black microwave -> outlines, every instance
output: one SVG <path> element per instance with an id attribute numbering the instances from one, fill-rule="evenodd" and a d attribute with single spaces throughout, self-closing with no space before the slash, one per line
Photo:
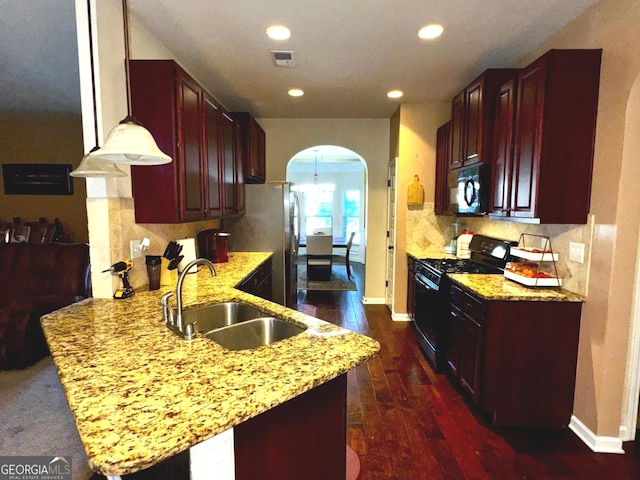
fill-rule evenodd
<path id="1" fill-rule="evenodd" d="M 454 170 L 449 173 L 449 188 L 450 192 L 449 213 L 465 215 L 481 215 L 487 212 L 488 194 L 488 170 L 486 166 L 479 164 Z"/>

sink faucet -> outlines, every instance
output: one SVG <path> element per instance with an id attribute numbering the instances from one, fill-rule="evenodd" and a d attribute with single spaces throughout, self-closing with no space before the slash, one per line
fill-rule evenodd
<path id="1" fill-rule="evenodd" d="M 193 323 L 184 326 L 182 308 L 183 310 L 182 299 L 182 286 L 186 275 L 193 266 L 200 264 L 206 265 L 208 267 L 212 277 L 216 275 L 214 264 L 210 260 L 203 258 L 197 258 L 186 265 L 183 269 L 178 278 L 176 288 L 176 311 L 175 315 L 168 303 L 168 299 L 173 295 L 173 291 L 162 296 L 161 302 L 163 310 L 163 319 L 167 324 L 168 327 L 185 338 L 189 340 L 193 338 L 195 334 L 195 329 Z"/>

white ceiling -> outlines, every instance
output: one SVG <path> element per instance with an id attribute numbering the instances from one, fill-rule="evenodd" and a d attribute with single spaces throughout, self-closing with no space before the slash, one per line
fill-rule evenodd
<path id="1" fill-rule="evenodd" d="M 399 102 L 387 99 L 386 91 L 400 88 L 406 93 L 401 102 L 448 101 L 457 91 L 488 67 L 509 67 L 554 34 L 596 0 L 327 0 L 321 2 L 308 0 L 129 0 L 130 13 L 148 29 L 229 109 L 248 111 L 260 118 L 346 118 L 350 117 L 389 118 Z M 0 104 L 3 108 L 46 109 L 77 107 L 77 67 L 71 66 L 77 59 L 72 0 L 1 0 L 0 5 Z M 294 51 L 296 66 L 290 69 L 273 67 L 269 52 L 274 49 Z M 416 36 L 419 27 L 436 22 L 445 25 L 444 35 L 437 41 L 422 41 Z M 265 28 L 274 23 L 284 24 L 292 30 L 292 38 L 278 44 L 266 37 Z M 301 88 L 307 93 L 299 99 L 290 98 L 286 92 L 291 87 Z"/>

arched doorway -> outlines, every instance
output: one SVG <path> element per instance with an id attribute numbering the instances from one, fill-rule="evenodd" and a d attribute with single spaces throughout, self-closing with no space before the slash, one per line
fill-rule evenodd
<path id="1" fill-rule="evenodd" d="M 300 241 L 305 242 L 306 235 L 321 232 L 332 235 L 335 243 L 346 243 L 353 232 L 354 236 L 349 260 L 365 264 L 367 203 L 368 196 L 367 179 L 367 167 L 364 160 L 358 153 L 343 147 L 331 145 L 315 145 L 300 151 L 291 158 L 286 168 L 286 180 L 294 184 L 300 198 L 301 222 Z"/>

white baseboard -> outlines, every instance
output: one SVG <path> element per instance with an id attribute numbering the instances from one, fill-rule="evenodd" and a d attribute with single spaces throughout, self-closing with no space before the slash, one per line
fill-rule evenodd
<path id="1" fill-rule="evenodd" d="M 393 313 L 392 316 L 391 315 L 393 321 L 411 321 L 411 320 L 410 316 L 406 313 Z"/>
<path id="2" fill-rule="evenodd" d="M 595 435 L 589 428 L 576 417 L 572 415 L 569 427 L 591 450 L 597 453 L 610 453 L 623 454 L 622 441 L 620 438 Z"/>
<path id="3" fill-rule="evenodd" d="M 362 302 L 364 304 L 385 304 L 385 298 L 383 297 L 363 297 Z"/>
<path id="4" fill-rule="evenodd" d="M 627 426 L 623 425 L 619 427 L 619 438 L 620 438 L 622 442 L 629 441 L 634 441 L 635 439 L 636 430 L 634 428 L 631 432 Z"/>

